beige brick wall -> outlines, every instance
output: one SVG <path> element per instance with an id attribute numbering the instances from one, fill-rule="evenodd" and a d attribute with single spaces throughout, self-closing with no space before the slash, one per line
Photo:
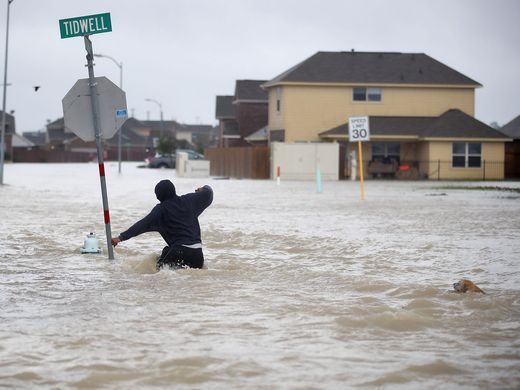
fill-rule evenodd
<path id="1" fill-rule="evenodd" d="M 268 108 L 268 123 L 269 129 L 274 130 L 280 130 L 284 129 L 284 119 L 283 113 L 285 112 L 283 102 L 283 89 L 280 87 L 275 87 L 268 90 L 268 97 L 269 101 Z M 280 98 L 280 111 L 277 110 L 277 105 L 276 103 L 278 98 Z"/>
<path id="2" fill-rule="evenodd" d="M 352 87 L 341 85 L 313 86 L 303 85 L 283 85 L 277 94 L 276 87 L 269 88 L 269 129 L 285 129 L 285 142 L 319 140 L 319 133 L 347 122 L 349 116 L 379 115 L 398 116 L 437 116 L 452 108 L 457 108 L 474 117 L 474 89 L 470 88 L 408 87 L 382 86 L 382 102 L 353 102 L 352 97 Z M 281 100 L 281 112 L 276 112 L 276 99 L 279 93 Z"/>
<path id="3" fill-rule="evenodd" d="M 504 160 L 505 150 L 503 142 L 482 142 L 482 162 L 481 167 L 475 168 L 455 168 L 451 166 L 452 154 L 452 145 L 453 141 L 445 141 L 441 142 L 427 142 L 430 156 L 434 156 L 435 160 L 440 160 L 440 165 L 438 161 L 431 161 L 428 172 L 429 178 L 437 178 L 440 170 L 440 180 L 481 180 L 485 178 L 487 180 L 493 179 L 500 180 L 504 179 Z"/>

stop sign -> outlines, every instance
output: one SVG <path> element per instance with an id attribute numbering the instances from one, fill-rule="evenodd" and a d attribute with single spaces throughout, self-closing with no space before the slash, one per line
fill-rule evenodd
<path id="1" fill-rule="evenodd" d="M 89 79 L 79 79 L 62 100 L 65 128 L 71 131 L 84 141 L 91 141 L 95 140 L 95 133 L 91 102 L 91 92 L 89 84 Z M 105 77 L 96 77 L 98 99 L 99 105 L 98 111 L 99 115 L 99 120 L 100 136 L 105 139 L 110 139 L 124 123 L 127 118 L 126 93 Z"/>

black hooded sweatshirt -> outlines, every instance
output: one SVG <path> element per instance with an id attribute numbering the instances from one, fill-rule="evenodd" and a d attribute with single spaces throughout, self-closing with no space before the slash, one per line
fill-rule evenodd
<path id="1" fill-rule="evenodd" d="M 169 246 L 184 245 L 191 245 L 201 243 L 201 236 L 198 216 L 212 203 L 213 197 L 213 192 L 210 186 L 206 185 L 197 192 L 186 194 L 181 196 L 177 196 L 173 183 L 169 180 L 162 180 L 156 185 L 155 190 L 156 197 L 161 203 L 156 205 L 148 215 L 136 223 L 127 230 L 118 236 L 122 241 L 127 240 L 143 233 L 155 231 L 159 232 Z"/>

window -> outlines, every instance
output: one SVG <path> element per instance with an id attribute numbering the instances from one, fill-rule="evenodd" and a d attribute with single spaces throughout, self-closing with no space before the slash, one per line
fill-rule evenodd
<path id="1" fill-rule="evenodd" d="M 366 88 L 354 88 L 353 91 L 353 100 L 356 101 L 365 101 L 366 99 Z"/>
<path id="2" fill-rule="evenodd" d="M 279 112 L 281 111 L 281 87 L 277 87 L 276 90 L 276 111 Z"/>
<path id="3" fill-rule="evenodd" d="M 383 142 L 373 142 L 372 145 L 372 161 L 390 162 L 394 160 L 398 162 L 400 161 L 400 143 L 390 142 L 387 143 Z"/>
<path id="4" fill-rule="evenodd" d="M 481 167 L 481 150 L 482 148 L 481 143 L 466 143 L 458 142 L 452 144 L 452 167 L 471 168 L 477 168 Z"/>
<path id="5" fill-rule="evenodd" d="M 378 102 L 382 100 L 382 93 L 381 88 L 370 88 L 360 87 L 356 87 L 354 88 L 353 89 L 353 100 L 356 101 L 367 101 Z"/>

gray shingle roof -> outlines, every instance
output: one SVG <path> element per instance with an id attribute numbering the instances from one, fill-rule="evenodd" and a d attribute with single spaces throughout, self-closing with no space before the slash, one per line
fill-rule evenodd
<path id="1" fill-rule="evenodd" d="M 266 83 L 266 87 L 282 82 L 338 83 L 394 84 L 460 85 L 477 87 L 482 85 L 468 77 L 423 53 L 411 53 L 359 52 L 319 52 Z"/>
<path id="2" fill-rule="evenodd" d="M 44 131 L 34 131 L 32 132 L 25 132 L 24 131 L 23 136 L 30 141 L 35 145 L 41 146 L 46 144 L 46 134 L 48 134 Z"/>
<path id="3" fill-rule="evenodd" d="M 141 123 L 155 132 L 160 132 L 161 130 L 169 132 L 174 131 L 180 126 L 179 125 L 176 121 L 170 120 L 162 120 L 164 121 L 156 120 L 142 120 Z"/>
<path id="4" fill-rule="evenodd" d="M 501 132 L 512 138 L 516 139 L 520 139 L 520 115 L 514 119 L 509 122 L 501 128 L 498 130 Z"/>
<path id="5" fill-rule="evenodd" d="M 177 131 L 188 131 L 192 133 L 199 134 L 207 134 L 211 133 L 214 129 L 212 125 L 196 124 L 182 124 L 178 127 Z"/>
<path id="6" fill-rule="evenodd" d="M 267 141 L 269 138 L 269 133 L 268 126 L 264 126 L 255 132 L 246 137 L 245 136 L 245 140 L 249 142 L 262 141 Z"/>
<path id="7" fill-rule="evenodd" d="M 216 96 L 216 113 L 215 115 L 216 119 L 232 118 L 236 118 L 236 107 L 232 104 L 235 99 L 235 96 Z"/>
<path id="8" fill-rule="evenodd" d="M 435 119 L 421 135 L 424 137 L 456 137 L 479 138 L 506 138 L 502 133 L 469 115 L 457 109 L 451 109 Z"/>
<path id="9" fill-rule="evenodd" d="M 63 128 L 59 129 L 60 128 L 49 128 L 49 126 L 47 130 L 48 138 L 49 142 L 54 143 L 52 142 L 57 142 L 59 143 L 70 140 L 71 140 L 77 137 L 74 133 L 65 131 Z"/>
<path id="10" fill-rule="evenodd" d="M 235 101 L 265 101 L 267 104 L 268 98 L 267 92 L 260 86 L 267 82 L 265 80 L 237 80 L 235 88 Z"/>
<path id="11" fill-rule="evenodd" d="M 503 134 L 482 122 L 457 109 L 452 109 L 437 117 L 370 116 L 369 120 L 370 132 L 371 136 L 414 136 L 420 138 L 464 138 L 507 139 Z M 323 138 L 329 138 L 344 137 L 348 135 L 348 122 L 323 132 L 318 135 Z"/>

